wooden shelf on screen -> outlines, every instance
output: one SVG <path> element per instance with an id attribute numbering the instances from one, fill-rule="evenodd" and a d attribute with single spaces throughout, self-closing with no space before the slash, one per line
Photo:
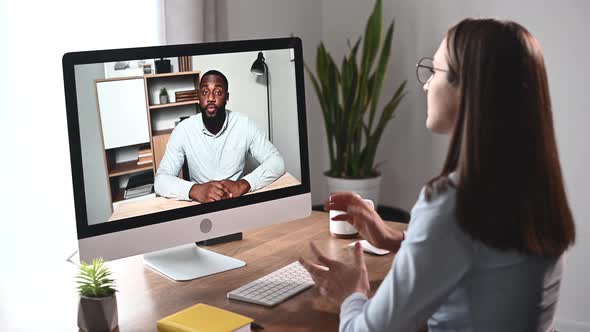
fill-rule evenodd
<path id="1" fill-rule="evenodd" d="M 200 75 L 201 71 L 191 71 L 187 72 L 174 72 L 170 73 L 154 74 L 149 74 L 143 76 L 147 79 L 153 78 L 170 77 L 178 76 L 193 75 Z"/>
<path id="2" fill-rule="evenodd" d="M 171 134 L 174 128 L 169 128 L 171 129 L 167 129 L 155 131 L 153 132 L 152 136 L 156 136 L 169 135 Z"/>
<path id="3" fill-rule="evenodd" d="M 112 169 L 109 172 L 109 177 L 122 176 L 120 175 L 130 174 L 143 171 L 149 170 L 153 170 L 153 162 L 148 163 L 140 165 L 137 165 L 137 160 L 132 160 L 126 162 L 118 163 L 114 164 Z"/>
<path id="4" fill-rule="evenodd" d="M 189 101 L 180 102 L 161 104 L 151 105 L 150 104 L 149 109 L 158 109 L 172 107 L 197 104 L 199 103 L 198 100 L 191 100 Z"/>

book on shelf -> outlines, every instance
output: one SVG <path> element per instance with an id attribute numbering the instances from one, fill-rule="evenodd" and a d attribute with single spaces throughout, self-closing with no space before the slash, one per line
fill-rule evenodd
<path id="1" fill-rule="evenodd" d="M 191 97 L 184 98 L 184 97 L 182 98 L 176 98 L 176 101 L 174 102 L 180 102 L 195 101 L 195 102 L 199 99 Z"/>
<path id="2" fill-rule="evenodd" d="M 153 174 L 150 170 L 149 172 L 144 172 L 133 174 L 130 176 L 124 191 L 124 199 L 128 199 L 137 197 L 149 194 L 153 192 L 153 188 L 154 180 Z"/>
<path id="3" fill-rule="evenodd" d="M 138 197 L 146 195 L 153 193 L 153 184 L 147 184 L 142 186 L 126 189 L 125 188 L 124 195 L 124 199 L 129 199 Z"/>
<path id="4" fill-rule="evenodd" d="M 181 56 L 178 58 L 179 66 L 179 71 L 182 72 L 187 72 L 192 71 L 192 61 L 190 56 Z"/>
<path id="5" fill-rule="evenodd" d="M 196 90 L 186 90 L 184 91 L 176 91 L 175 94 L 175 100 L 176 102 L 197 101 L 198 99 L 198 91 Z"/>
<path id="6" fill-rule="evenodd" d="M 152 192 L 148 194 L 140 196 L 128 198 L 126 199 L 124 198 L 120 200 L 116 201 L 113 202 L 113 208 L 115 209 L 119 207 L 120 205 L 130 203 L 152 198 L 156 198 L 156 194 Z"/>
<path id="7" fill-rule="evenodd" d="M 147 149 L 140 149 L 138 152 L 138 158 L 152 156 L 152 150 L 149 148 L 145 148 Z"/>
<path id="8" fill-rule="evenodd" d="M 142 157 L 138 158 L 137 163 L 137 165 L 140 165 L 149 164 L 153 162 L 153 160 L 152 156 L 145 156 L 147 157 Z"/>
<path id="9" fill-rule="evenodd" d="M 242 332 L 251 331 L 251 324 L 254 320 L 251 318 L 229 311 L 205 304 L 200 303 L 163 318 L 157 321 L 157 328 L 158 332 L 227 332 L 231 331 L 238 332 Z"/>
<path id="10" fill-rule="evenodd" d="M 148 184 L 153 184 L 154 182 L 154 177 L 152 172 L 150 171 L 143 171 L 145 172 L 141 172 L 130 175 L 125 189 L 129 189 L 142 186 Z"/>

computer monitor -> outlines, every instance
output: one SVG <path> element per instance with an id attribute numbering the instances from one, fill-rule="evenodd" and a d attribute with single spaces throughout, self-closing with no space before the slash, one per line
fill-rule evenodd
<path id="1" fill-rule="evenodd" d="M 62 57 L 74 197 L 80 260 L 87 261 L 100 256 L 108 260 L 143 254 L 145 263 L 175 280 L 186 280 L 243 266 L 244 262 L 197 247 L 194 242 L 305 217 L 311 213 L 311 203 L 306 124 L 302 48 L 299 38 L 272 39 L 118 49 L 67 53 Z"/>

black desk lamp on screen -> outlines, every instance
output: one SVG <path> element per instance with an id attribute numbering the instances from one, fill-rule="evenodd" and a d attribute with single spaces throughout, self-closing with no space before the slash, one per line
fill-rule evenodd
<path id="1" fill-rule="evenodd" d="M 266 63 L 262 52 L 259 52 L 257 58 L 254 62 L 251 67 L 251 72 L 257 75 L 266 75 L 267 101 L 268 121 L 269 135 L 269 139 L 272 143 L 272 132 L 270 104 L 269 80 L 268 67 Z"/>

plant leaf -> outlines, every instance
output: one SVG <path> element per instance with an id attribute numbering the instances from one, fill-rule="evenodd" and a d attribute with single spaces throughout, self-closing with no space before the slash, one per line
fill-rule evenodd
<path id="1" fill-rule="evenodd" d="M 375 175 L 376 170 L 373 165 L 377 146 L 384 130 L 405 94 L 405 82 L 400 85 L 394 95 L 379 113 L 378 106 L 390 59 L 394 30 L 394 20 L 388 27 L 383 37 L 383 17 L 382 0 L 377 0 L 365 26 L 364 34 L 358 38 L 352 47 L 348 39 L 349 53 L 343 57 L 339 68 L 323 43 L 319 44 L 316 53 L 316 71 L 314 75 L 307 65 L 305 66 L 321 105 L 325 123 L 330 155 L 330 167 L 327 174 L 338 177 L 362 177 Z M 362 43 L 360 65 L 357 58 Z"/>
<path id="2" fill-rule="evenodd" d="M 402 99 L 405 95 L 405 87 L 408 81 L 403 81 L 399 86 L 394 95 L 384 108 L 380 118 L 374 131 L 369 137 L 367 141 L 366 148 L 364 152 L 363 162 L 366 171 L 373 171 L 373 167 L 375 154 L 383 132 L 387 124 L 392 117 Z"/>
<path id="3" fill-rule="evenodd" d="M 379 47 L 382 29 L 382 23 L 383 17 L 382 4 L 382 0 L 377 0 L 374 7 L 373 11 L 369 17 L 365 30 L 361 70 L 368 73 L 370 71 Z"/>
<path id="4" fill-rule="evenodd" d="M 334 142 L 333 132 L 332 128 L 334 127 L 333 121 L 319 83 L 318 82 L 315 76 L 306 63 L 305 68 L 309 76 L 319 101 L 323 116 L 325 124 L 325 128 L 327 137 L 329 152 L 330 162 L 331 167 L 335 164 L 334 153 Z"/>
<path id="5" fill-rule="evenodd" d="M 381 94 L 384 78 L 386 75 L 390 57 L 391 51 L 393 34 L 394 30 L 394 22 L 392 22 L 387 30 L 382 49 L 379 58 L 378 64 L 375 71 L 374 76 L 372 88 L 373 93 L 369 115 L 369 128 L 372 129 L 373 127 L 373 122 L 375 115 L 377 107 Z"/>
<path id="6" fill-rule="evenodd" d="M 101 258 L 93 260 L 92 264 L 88 264 L 84 262 L 81 263 L 79 273 L 75 278 L 78 286 L 76 287 L 81 295 L 91 297 L 103 297 L 112 295 L 116 290 L 114 287 L 114 279 L 109 278 L 112 274 L 104 262 L 105 261 Z"/>

